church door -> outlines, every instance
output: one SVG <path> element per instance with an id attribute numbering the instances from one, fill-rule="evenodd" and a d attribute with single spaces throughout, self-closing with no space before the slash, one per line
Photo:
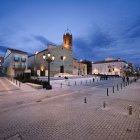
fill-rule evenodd
<path id="1" fill-rule="evenodd" d="M 60 66 L 60 73 L 64 73 L 64 66 Z"/>

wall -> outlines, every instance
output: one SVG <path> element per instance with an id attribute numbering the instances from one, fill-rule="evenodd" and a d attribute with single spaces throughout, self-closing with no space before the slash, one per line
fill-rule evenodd
<path id="1" fill-rule="evenodd" d="M 64 73 L 67 73 L 72 74 L 73 70 L 73 64 L 72 66 L 73 56 L 72 51 L 67 49 L 62 46 L 49 46 L 48 49 L 44 50 L 45 51 L 40 52 L 36 55 L 30 56 L 28 60 L 29 68 L 34 69 L 34 67 L 38 70 L 42 70 L 40 69 L 47 70 L 48 68 L 48 63 L 43 60 L 43 56 L 45 53 L 46 55 L 48 51 L 49 52 L 56 57 L 55 58 L 55 59 L 52 63 L 51 61 L 50 68 L 51 69 L 50 73 L 53 77 L 54 74 L 60 73 L 60 66 L 64 66 Z M 65 61 L 61 60 L 61 56 L 65 56 L 67 58 L 64 60 Z"/>
<path id="2" fill-rule="evenodd" d="M 104 63 L 92 64 L 92 74 L 99 74 L 114 75 L 118 75 L 123 76 L 124 74 L 124 69 L 123 69 L 126 64 L 127 63 L 125 63 L 121 61 L 120 62 L 116 62 Z"/>

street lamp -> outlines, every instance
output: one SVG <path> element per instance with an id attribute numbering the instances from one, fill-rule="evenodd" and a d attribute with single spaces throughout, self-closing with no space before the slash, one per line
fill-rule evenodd
<path id="1" fill-rule="evenodd" d="M 48 84 L 46 88 L 47 89 L 52 89 L 52 86 L 50 84 L 50 64 L 53 60 L 54 61 L 55 58 L 54 55 L 52 55 L 49 51 L 46 56 L 46 54 L 43 55 L 43 60 L 48 62 Z"/>
<path id="2" fill-rule="evenodd" d="M 38 53 L 37 50 L 34 55 L 34 71 L 33 75 L 36 76 L 37 76 L 36 67 L 36 57 Z"/>

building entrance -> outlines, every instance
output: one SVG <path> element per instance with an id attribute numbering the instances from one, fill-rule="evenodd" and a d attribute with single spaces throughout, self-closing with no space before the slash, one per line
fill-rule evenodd
<path id="1" fill-rule="evenodd" d="M 60 66 L 60 73 L 64 73 L 64 66 Z"/>

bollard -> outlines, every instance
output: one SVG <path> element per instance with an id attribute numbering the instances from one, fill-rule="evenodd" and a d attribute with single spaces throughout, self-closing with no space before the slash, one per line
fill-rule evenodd
<path id="1" fill-rule="evenodd" d="M 132 105 L 129 105 L 129 115 L 132 115 Z"/>
<path id="2" fill-rule="evenodd" d="M 16 86 L 17 84 L 17 79 L 16 81 Z"/>
<path id="3" fill-rule="evenodd" d="M 126 85 L 127 87 L 127 83 L 126 81 Z"/>
<path id="4" fill-rule="evenodd" d="M 108 93 L 108 87 L 107 90 L 107 96 L 109 96 Z"/>
<path id="5" fill-rule="evenodd" d="M 103 104 L 103 108 L 107 107 L 106 106 L 106 102 L 104 100 Z"/>
<path id="6" fill-rule="evenodd" d="M 117 83 L 117 91 L 119 91 L 119 87 Z"/>
<path id="7" fill-rule="evenodd" d="M 82 84 L 82 79 L 81 81 L 81 86 Z"/>
<path id="8" fill-rule="evenodd" d="M 87 85 L 87 81 L 86 79 L 86 83 Z"/>
<path id="9" fill-rule="evenodd" d="M 88 98 L 84 97 L 84 103 L 87 103 L 87 99 Z"/>
<path id="10" fill-rule="evenodd" d="M 20 80 L 19 82 L 19 88 L 20 86 Z"/>
<path id="11" fill-rule="evenodd" d="M 61 89 L 62 87 L 62 82 L 61 84 Z"/>
<path id="12" fill-rule="evenodd" d="M 91 83 L 91 78 L 90 80 L 90 85 Z"/>
<path id="13" fill-rule="evenodd" d="M 76 82 L 75 80 L 75 84 L 76 86 Z"/>
<path id="14" fill-rule="evenodd" d="M 114 92 L 114 85 L 113 87 L 113 94 Z"/>

